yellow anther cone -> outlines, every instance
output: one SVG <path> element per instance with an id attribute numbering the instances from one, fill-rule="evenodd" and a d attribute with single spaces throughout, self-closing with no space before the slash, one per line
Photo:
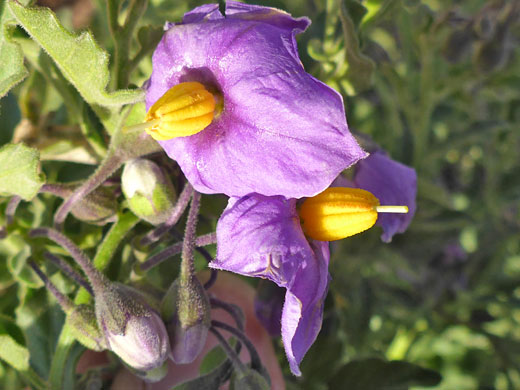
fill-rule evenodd
<path id="1" fill-rule="evenodd" d="M 332 241 L 342 239 L 362 232 L 373 226 L 377 220 L 379 212 L 388 213 L 408 213 L 408 206 L 380 206 L 379 200 L 371 193 L 362 189 L 337 187 L 327 189 L 321 193 L 304 201 L 300 208 L 299 213 L 304 233 L 312 239 L 323 241 Z"/>
<path id="2" fill-rule="evenodd" d="M 316 196 L 306 199 L 302 204 L 299 212 L 305 234 L 311 238 L 322 241 L 332 241 L 345 238 L 367 230 L 375 224 L 378 214 L 375 208 L 379 205 L 379 201 L 374 195 L 367 191 L 361 189 L 349 188 L 341 188 L 329 188 Z"/>
<path id="3" fill-rule="evenodd" d="M 212 121 L 214 117 L 216 103 L 213 94 L 206 90 L 202 84 L 197 82 L 187 82 L 176 85 L 171 88 L 159 99 L 155 103 L 149 110 L 145 119 L 151 125 L 144 130 L 156 140 L 166 140 L 178 137 L 183 137 L 196 134 L 208 126 Z"/>

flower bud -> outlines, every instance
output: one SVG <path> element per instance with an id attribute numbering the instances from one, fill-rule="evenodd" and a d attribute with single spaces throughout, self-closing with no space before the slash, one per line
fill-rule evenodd
<path id="1" fill-rule="evenodd" d="M 85 222 L 94 224 L 101 225 L 111 222 L 114 218 L 118 209 L 118 203 L 115 195 L 113 189 L 105 187 L 98 187 L 84 197 L 78 200 L 71 209 L 71 213 L 78 219 Z M 75 183 L 73 184 L 61 184 L 55 183 L 42 186 L 42 191 L 51 193 L 64 199 L 69 198 L 80 185 Z"/>
<path id="2" fill-rule="evenodd" d="M 122 175 L 122 189 L 130 208 L 136 215 L 154 225 L 164 223 L 167 219 L 171 210 L 174 206 L 176 196 L 174 188 L 170 180 L 159 166 L 150 160 L 142 159 L 133 159 L 125 164 Z"/>
<path id="3" fill-rule="evenodd" d="M 167 331 L 161 317 L 150 307 L 141 293 L 134 289 L 117 283 L 111 283 L 95 294 L 96 302 L 96 315 L 99 326 L 103 330 L 108 348 L 120 357 L 127 364 L 138 371 L 149 371 L 162 365 L 168 356 L 170 347 Z"/>
<path id="4" fill-rule="evenodd" d="M 96 351 L 101 351 L 107 348 L 104 337 L 98 326 L 96 319 L 95 311 L 93 306 L 82 304 L 73 308 L 71 312 L 67 314 L 66 323 L 71 331 L 76 340 L 89 349 Z"/>
<path id="5" fill-rule="evenodd" d="M 162 303 L 162 314 L 167 324 L 168 333 L 170 337 L 172 349 L 172 360 L 178 364 L 187 364 L 193 362 L 205 345 L 208 332 L 211 322 L 210 305 L 206 292 L 200 282 L 195 276 L 191 276 L 185 281 L 178 279 L 172 284 L 165 296 Z"/>

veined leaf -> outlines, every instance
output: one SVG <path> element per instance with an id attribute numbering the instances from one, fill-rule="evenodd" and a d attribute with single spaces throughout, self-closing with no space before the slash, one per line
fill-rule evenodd
<path id="1" fill-rule="evenodd" d="M 0 2 L 0 98 L 7 94 L 8 91 L 15 85 L 23 80 L 28 74 L 28 72 L 23 63 L 23 54 L 20 48 L 17 44 L 10 42 L 7 38 L 8 33 L 7 28 L 15 21 L 4 1 Z"/>
<path id="2" fill-rule="evenodd" d="M 0 195 L 12 196 L 16 195 L 28 201 L 34 197 L 44 183 L 43 175 L 39 173 L 39 152 L 22 144 L 8 144 L 0 149 Z"/>
<path id="3" fill-rule="evenodd" d="M 63 27 L 55 15 L 50 9 L 37 7 L 24 7 L 17 1 L 9 0 L 9 8 L 16 19 L 29 34 L 49 55 L 55 62 L 69 82 L 74 85 L 79 92 L 89 104 L 105 106 L 118 106 L 137 102 L 143 99 L 143 90 L 120 90 L 107 93 L 106 88 L 109 80 L 108 55 L 95 41 L 90 31 L 79 34 L 72 34 Z"/>

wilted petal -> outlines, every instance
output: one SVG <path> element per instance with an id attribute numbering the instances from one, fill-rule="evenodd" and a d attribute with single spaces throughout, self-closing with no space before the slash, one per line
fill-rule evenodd
<path id="1" fill-rule="evenodd" d="M 356 171 L 354 179 L 354 186 L 364 189 L 374 194 L 379 200 L 381 205 L 407 205 L 409 210 L 407 214 L 388 214 L 380 213 L 376 224 L 383 228 L 383 233 L 381 239 L 386 242 L 390 242 L 394 234 L 404 232 L 410 223 L 414 215 L 416 208 L 417 178 L 415 170 L 390 158 L 383 151 L 376 151 L 356 165 Z"/>
<path id="2" fill-rule="evenodd" d="M 254 194 L 238 199 L 231 199 L 217 226 L 217 258 L 209 266 L 245 275 L 266 278 L 287 289 L 282 315 L 282 338 L 292 372 L 296 375 L 300 375 L 299 364 L 314 341 L 321 327 L 323 308 L 323 300 L 326 294 L 328 283 L 328 265 L 329 255 L 327 243 L 315 241 L 308 242 L 302 231 L 296 209 L 296 201 L 279 197 L 270 197 Z"/>
<path id="3" fill-rule="evenodd" d="M 146 100 L 148 108 L 172 86 L 184 81 L 198 81 L 222 95 L 224 107 L 220 116 L 201 132 L 188 137 L 181 137 L 159 142 L 168 155 L 178 162 L 187 178 L 198 191 L 205 193 L 224 193 L 234 196 L 241 196 L 253 192 L 297 198 L 314 195 L 324 190 L 341 171 L 366 156 L 348 130 L 341 95 L 305 72 L 299 59 L 294 37 L 308 26 L 308 19 L 293 19 L 290 15 L 275 9 L 228 2 L 227 19 L 222 17 L 215 5 L 204 6 L 186 15 L 184 24 L 176 25 L 166 32 L 153 57 L 154 69 L 147 92 Z"/>

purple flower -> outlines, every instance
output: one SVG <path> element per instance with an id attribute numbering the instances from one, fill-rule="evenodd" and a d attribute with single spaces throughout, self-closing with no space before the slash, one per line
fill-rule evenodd
<path id="1" fill-rule="evenodd" d="M 410 224 L 416 209 L 417 179 L 415 170 L 392 159 L 384 152 L 380 150 L 373 153 L 368 157 L 357 164 L 353 183 L 353 187 L 364 189 L 374 194 L 379 200 L 382 205 L 404 205 L 408 206 L 408 213 L 404 214 L 379 214 L 376 224 L 383 228 L 383 233 L 380 238 L 385 242 L 390 242 L 394 234 L 404 232 Z"/>
<path id="2" fill-rule="evenodd" d="M 327 293 L 329 278 L 328 270 L 329 256 L 328 243 L 306 238 L 301 228 L 295 199 L 288 200 L 280 196 L 270 197 L 254 194 L 239 198 L 231 198 L 217 225 L 218 257 L 209 265 L 213 268 L 229 271 L 249 276 L 266 278 L 286 289 L 285 300 L 283 307 L 281 321 L 282 340 L 292 372 L 296 375 L 301 375 L 299 364 L 319 333 L 323 315 L 323 302 Z"/>
<path id="3" fill-rule="evenodd" d="M 217 4 L 203 5 L 184 15 L 182 23 L 173 25 L 164 35 L 153 56 L 153 72 L 147 87 L 146 102 L 148 109 L 173 86 L 186 82 L 198 82 L 215 96 L 215 116 L 211 120 L 212 99 L 204 96 L 204 108 L 197 106 L 203 116 L 199 123 L 212 120 L 192 135 L 158 141 L 169 156 L 177 161 L 187 178 L 197 191 L 204 193 L 224 193 L 231 196 L 242 196 L 253 192 L 265 195 L 281 195 L 292 198 L 312 196 L 324 190 L 340 172 L 366 156 L 348 130 L 342 99 L 338 93 L 305 72 L 298 56 L 295 35 L 305 30 L 311 22 L 306 18 L 294 18 L 281 10 L 227 1 L 226 18 L 219 13 Z"/>

